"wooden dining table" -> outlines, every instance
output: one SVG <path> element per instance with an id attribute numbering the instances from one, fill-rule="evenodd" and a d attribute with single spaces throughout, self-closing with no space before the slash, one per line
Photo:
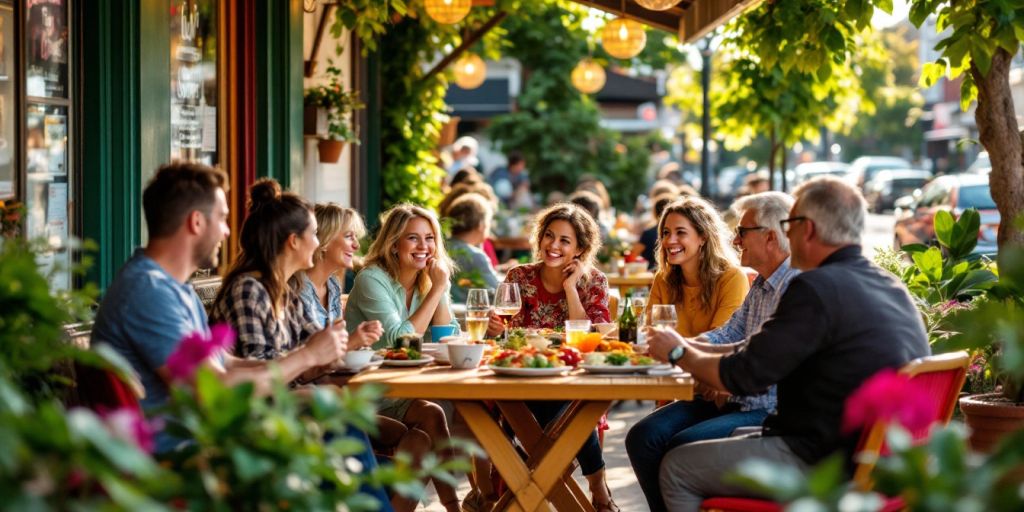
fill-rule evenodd
<path id="1" fill-rule="evenodd" d="M 576 370 L 567 375 L 547 377 L 522 377 L 498 376 L 488 369 L 454 370 L 446 365 L 421 368 L 383 369 L 360 373 L 347 382 L 351 386 L 378 384 L 385 386 L 385 397 L 452 401 L 508 487 L 494 510 L 531 511 L 594 511 L 590 501 L 571 475 L 572 463 L 582 445 L 614 400 L 693 400 L 693 380 L 687 373 L 662 376 L 634 375 L 593 375 Z M 562 415 L 545 428 L 541 427 L 527 407 L 526 401 L 554 400 L 570 402 Z M 494 402 L 506 422 L 510 425 L 527 456 L 524 460 L 484 402 Z"/>
<path id="2" fill-rule="evenodd" d="M 620 297 L 624 298 L 630 289 L 635 288 L 651 288 L 654 278 L 654 274 L 650 272 L 644 272 L 639 274 L 629 275 L 621 275 L 612 273 L 606 274 L 609 287 L 614 287 L 618 288 Z"/>

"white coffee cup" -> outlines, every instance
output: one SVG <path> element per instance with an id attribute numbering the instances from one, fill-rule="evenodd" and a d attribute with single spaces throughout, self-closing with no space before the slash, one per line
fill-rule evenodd
<path id="1" fill-rule="evenodd" d="M 483 344 L 462 344 L 455 343 L 451 344 L 447 344 L 448 353 L 452 367 L 456 369 L 470 369 L 477 368 L 482 360 L 484 349 L 487 346 Z"/>
<path id="2" fill-rule="evenodd" d="M 371 350 L 352 350 L 347 352 L 346 353 L 344 359 L 346 367 L 351 370 L 357 371 L 369 364 L 375 352 Z"/>

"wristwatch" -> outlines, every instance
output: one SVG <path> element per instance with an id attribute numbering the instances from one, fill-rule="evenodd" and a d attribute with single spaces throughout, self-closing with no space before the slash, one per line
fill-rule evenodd
<path id="1" fill-rule="evenodd" d="M 669 352 L 668 357 L 668 363 L 673 366 L 684 356 L 685 352 L 685 345 L 678 345 Z"/>

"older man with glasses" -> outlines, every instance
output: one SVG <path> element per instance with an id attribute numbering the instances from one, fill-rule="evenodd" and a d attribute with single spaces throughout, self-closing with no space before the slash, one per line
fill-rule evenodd
<path id="1" fill-rule="evenodd" d="M 770 317 L 792 278 L 800 273 L 789 265 L 789 245 L 780 223 L 787 217 L 793 204 L 793 197 L 780 192 L 766 192 L 741 198 L 731 208 L 742 214 L 733 242 L 741 254 L 741 263 L 757 271 L 758 275 L 742 305 L 724 325 L 686 342 L 711 353 L 732 353 L 739 350 L 746 341 L 760 330 L 762 324 Z M 627 453 L 652 512 L 666 511 L 659 483 L 659 468 L 666 453 L 676 447 L 697 441 L 727 437 L 738 427 L 760 427 L 767 415 L 775 410 L 776 393 L 773 385 L 767 391 L 747 396 L 731 396 L 699 383 L 697 387 L 702 397 L 690 402 L 679 401 L 662 407 L 639 422 L 629 431 L 626 440 Z"/>
<path id="2" fill-rule="evenodd" d="M 837 178 L 823 177 L 806 182 L 795 191 L 796 200 L 789 217 L 778 222 L 790 244 L 792 266 L 804 271 L 791 281 L 772 316 L 738 353 L 722 355 L 681 338 L 674 331 L 657 328 L 649 330 L 650 350 L 659 359 L 678 365 L 711 388 L 736 395 L 751 395 L 778 385 L 777 412 L 766 417 L 762 433 L 682 445 L 668 452 L 661 462 L 659 479 L 666 510 L 697 511 L 704 496 L 759 496 L 754 491 L 726 483 L 725 476 L 736 471 L 740 462 L 756 457 L 804 470 L 836 451 L 844 454 L 850 462 L 860 433 L 844 435 L 839 430 L 845 399 L 868 378 L 884 368 L 897 368 L 930 352 L 923 323 L 905 287 L 893 276 L 864 257 L 860 246 L 867 206 L 859 191 Z"/>

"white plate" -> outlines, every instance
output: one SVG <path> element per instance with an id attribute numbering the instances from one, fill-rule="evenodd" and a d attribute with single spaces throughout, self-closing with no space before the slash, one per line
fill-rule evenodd
<path id="1" fill-rule="evenodd" d="M 611 365 L 590 365 L 582 364 L 579 366 L 589 373 L 598 374 L 610 374 L 633 373 L 645 373 L 650 370 L 664 366 L 665 365 L 623 365 L 619 366 Z"/>
<path id="2" fill-rule="evenodd" d="M 549 368 L 523 368 L 501 367 L 488 364 L 488 368 L 498 375 L 531 377 L 550 376 L 557 376 L 566 374 L 574 368 L 569 366 Z"/>
<path id="3" fill-rule="evenodd" d="M 400 367 L 413 367 L 426 365 L 434 361 L 434 358 L 430 356 L 423 356 L 419 359 L 415 360 L 392 360 L 384 359 L 382 363 L 383 366 Z"/>

